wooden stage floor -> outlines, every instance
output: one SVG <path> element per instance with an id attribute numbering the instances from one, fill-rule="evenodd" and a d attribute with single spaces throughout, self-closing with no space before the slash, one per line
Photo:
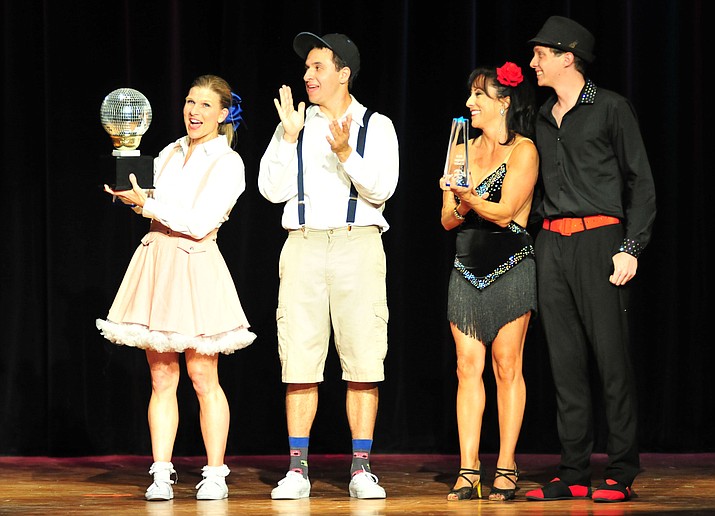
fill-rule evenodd
<path id="1" fill-rule="evenodd" d="M 146 502 L 142 494 L 150 482 L 148 471 L 151 458 L 135 456 L 112 456 L 69 458 L 27 457 L 0 457 L 0 514 L 24 515 L 75 514 L 148 515 L 157 516 L 188 515 L 217 516 L 238 514 L 255 515 L 348 515 L 355 516 L 408 514 L 413 515 L 591 515 L 612 516 L 636 514 L 683 515 L 715 515 L 715 454 L 643 454 L 641 458 L 643 471 L 636 480 L 634 489 L 638 496 L 628 502 L 611 504 L 593 502 L 589 500 L 538 502 L 526 501 L 523 493 L 550 480 L 558 461 L 557 455 L 518 455 L 519 467 L 522 473 L 516 500 L 508 503 L 483 500 L 448 502 L 445 498 L 458 467 L 458 457 L 450 455 L 374 455 L 372 459 L 372 468 L 387 491 L 387 500 L 352 500 L 347 493 L 349 455 L 314 455 L 310 457 L 312 491 L 310 499 L 274 501 L 270 499 L 270 491 L 285 472 L 287 458 L 283 456 L 229 456 L 226 461 L 232 471 L 228 479 L 230 494 L 226 501 L 196 501 L 194 487 L 199 481 L 203 458 L 197 457 L 174 458 L 180 482 L 175 486 L 175 499 L 168 502 Z M 605 459 L 604 455 L 594 455 L 594 486 L 598 484 Z M 493 478 L 495 455 L 483 455 L 482 460 L 488 471 L 487 478 Z M 488 480 L 482 491 L 487 494 L 491 484 Z"/>

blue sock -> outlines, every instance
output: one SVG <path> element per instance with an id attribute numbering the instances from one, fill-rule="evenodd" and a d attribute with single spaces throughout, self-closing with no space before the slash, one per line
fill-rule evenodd
<path id="1" fill-rule="evenodd" d="M 370 472 L 370 464 L 369 462 L 371 449 L 373 441 L 372 439 L 353 439 L 352 444 L 353 454 L 350 472 L 352 476 L 360 472 L 365 471 Z"/>
<path id="2" fill-rule="evenodd" d="M 309 437 L 289 437 L 290 461 L 289 471 L 294 471 L 302 474 L 303 478 L 308 478 L 308 458 Z"/>

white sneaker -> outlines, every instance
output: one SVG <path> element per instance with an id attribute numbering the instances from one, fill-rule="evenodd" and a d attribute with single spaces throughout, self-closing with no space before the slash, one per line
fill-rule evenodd
<path id="1" fill-rule="evenodd" d="M 230 472 L 229 468 L 225 464 L 221 466 L 204 466 L 202 469 L 203 480 L 196 485 L 197 492 L 196 496 L 197 500 L 221 500 L 228 497 L 228 489 L 225 478 Z"/>
<path id="2" fill-rule="evenodd" d="M 362 499 L 379 499 L 386 498 L 385 490 L 378 484 L 378 478 L 373 474 L 367 471 L 363 467 L 363 471 L 353 475 L 349 485 L 349 492 L 351 497 Z"/>
<path id="3" fill-rule="evenodd" d="M 175 471 L 171 462 L 154 462 L 148 472 L 153 476 L 153 482 L 146 491 L 145 498 L 150 501 L 164 501 L 173 499 L 174 495 L 172 485 L 178 481 L 178 476 Z M 171 479 L 173 474 L 176 479 Z"/>
<path id="4" fill-rule="evenodd" d="M 311 487 L 309 479 L 302 476 L 302 474 L 295 471 L 288 471 L 283 479 L 278 482 L 278 486 L 271 491 L 271 499 L 299 499 L 309 497 Z"/>

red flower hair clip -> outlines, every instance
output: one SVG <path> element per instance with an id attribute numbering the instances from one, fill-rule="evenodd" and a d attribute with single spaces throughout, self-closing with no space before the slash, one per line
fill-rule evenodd
<path id="1" fill-rule="evenodd" d="M 512 62 L 507 62 L 501 67 L 496 67 L 497 75 L 497 80 L 501 85 L 515 87 L 523 81 L 523 77 L 521 69 L 519 66 Z"/>

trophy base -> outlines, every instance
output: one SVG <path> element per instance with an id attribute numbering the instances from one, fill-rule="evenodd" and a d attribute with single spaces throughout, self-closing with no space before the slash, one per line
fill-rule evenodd
<path id="1" fill-rule="evenodd" d="M 101 156 L 101 170 L 104 183 L 110 186 L 114 191 L 132 190 L 132 186 L 129 180 L 129 175 L 134 173 L 139 186 L 144 189 L 149 189 L 153 188 L 153 158 L 150 156 Z"/>

